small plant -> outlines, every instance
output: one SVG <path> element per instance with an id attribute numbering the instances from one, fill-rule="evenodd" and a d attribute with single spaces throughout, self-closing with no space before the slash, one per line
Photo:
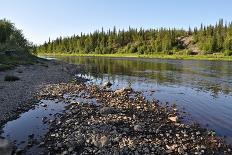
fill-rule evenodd
<path id="1" fill-rule="evenodd" d="M 212 136 L 216 136 L 216 132 L 212 131 L 208 131 L 208 135 Z"/>
<path id="2" fill-rule="evenodd" d="M 232 56 L 232 51 L 229 50 L 225 50 L 224 55 L 227 56 Z"/>
<path id="3" fill-rule="evenodd" d="M 19 77 L 12 75 L 6 75 L 4 79 L 6 81 L 15 81 L 19 80 Z"/>

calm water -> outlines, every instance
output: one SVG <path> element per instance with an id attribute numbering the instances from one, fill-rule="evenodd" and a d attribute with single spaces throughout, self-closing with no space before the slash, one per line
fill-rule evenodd
<path id="1" fill-rule="evenodd" d="M 100 57 L 96 58 L 92 57 L 59 57 L 58 59 L 71 63 L 85 66 L 86 74 L 78 74 L 78 76 L 89 78 L 94 83 L 101 84 L 106 81 L 110 81 L 114 84 L 112 89 L 115 89 L 130 85 L 136 90 L 143 91 L 146 96 L 150 99 L 156 98 L 162 102 L 176 103 L 180 109 L 184 109 L 189 116 L 187 117 L 192 121 L 196 121 L 203 126 L 216 131 L 218 135 L 228 137 L 226 138 L 231 144 L 232 130 L 232 62 L 222 61 L 207 61 L 185 60 L 172 60 L 150 59 L 128 58 L 106 58 Z"/>

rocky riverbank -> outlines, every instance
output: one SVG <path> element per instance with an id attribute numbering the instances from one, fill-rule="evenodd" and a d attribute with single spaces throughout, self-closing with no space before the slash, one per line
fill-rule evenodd
<path id="1" fill-rule="evenodd" d="M 34 97 L 37 92 L 47 84 L 51 84 L 70 81 L 75 73 L 81 69 L 76 67 L 78 66 L 71 65 L 56 61 L 51 60 L 51 61 L 44 60 L 42 59 L 38 59 L 38 62 L 33 65 L 21 65 L 12 70 L 4 71 L 0 72 L 0 112 L 0 126 L 7 121 L 16 117 L 25 110 L 29 110 L 34 105 L 35 101 Z M 5 81 L 5 76 L 13 76 L 18 78 L 20 80 L 14 81 Z"/>
<path id="2" fill-rule="evenodd" d="M 108 88 L 94 85 L 90 85 L 70 83 L 63 84 L 49 85 L 40 92 L 37 99 L 49 99 L 61 101 L 67 103 L 66 112 L 61 115 L 57 115 L 55 119 L 46 121 L 45 123 L 50 123 L 50 127 L 49 131 L 40 145 L 44 150 L 43 154 L 60 154 L 64 155 L 73 154 L 113 154 L 117 155 L 124 154 L 208 154 L 231 154 L 231 148 L 223 142 L 224 141 L 210 132 L 196 125 L 188 125 L 182 123 L 178 112 L 178 108 L 173 105 L 166 104 L 162 104 L 157 101 L 148 102 L 139 92 L 135 92 L 130 88 L 126 88 L 114 91 Z"/>

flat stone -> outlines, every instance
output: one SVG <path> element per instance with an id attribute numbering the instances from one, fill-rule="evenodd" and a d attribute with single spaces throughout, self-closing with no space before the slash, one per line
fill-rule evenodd
<path id="1" fill-rule="evenodd" d="M 169 120 L 173 122 L 177 122 L 178 121 L 178 117 L 176 116 L 172 116 L 174 117 L 168 117 Z"/>

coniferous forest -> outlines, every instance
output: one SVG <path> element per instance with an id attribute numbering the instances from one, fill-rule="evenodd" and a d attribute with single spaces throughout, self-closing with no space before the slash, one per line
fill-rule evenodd
<path id="1" fill-rule="evenodd" d="M 165 28 L 155 29 L 150 29 L 146 30 L 141 28 L 139 29 L 130 28 L 130 26 L 128 30 L 117 30 L 115 26 L 112 30 L 104 30 L 104 29 L 96 31 L 93 33 L 86 34 L 74 35 L 70 37 L 59 37 L 54 40 L 50 40 L 42 45 L 37 47 L 37 53 L 50 53 L 54 54 L 58 53 L 69 54 L 109 54 L 120 53 L 124 54 L 128 53 L 145 54 L 166 54 L 170 55 L 175 54 L 185 54 L 190 55 L 203 54 L 222 53 L 225 55 L 232 55 L 232 23 L 225 24 L 222 19 L 214 25 L 204 26 L 203 24 L 198 28 L 196 27 L 192 29 L 190 27 L 188 30 L 180 29 L 169 29 Z"/>

